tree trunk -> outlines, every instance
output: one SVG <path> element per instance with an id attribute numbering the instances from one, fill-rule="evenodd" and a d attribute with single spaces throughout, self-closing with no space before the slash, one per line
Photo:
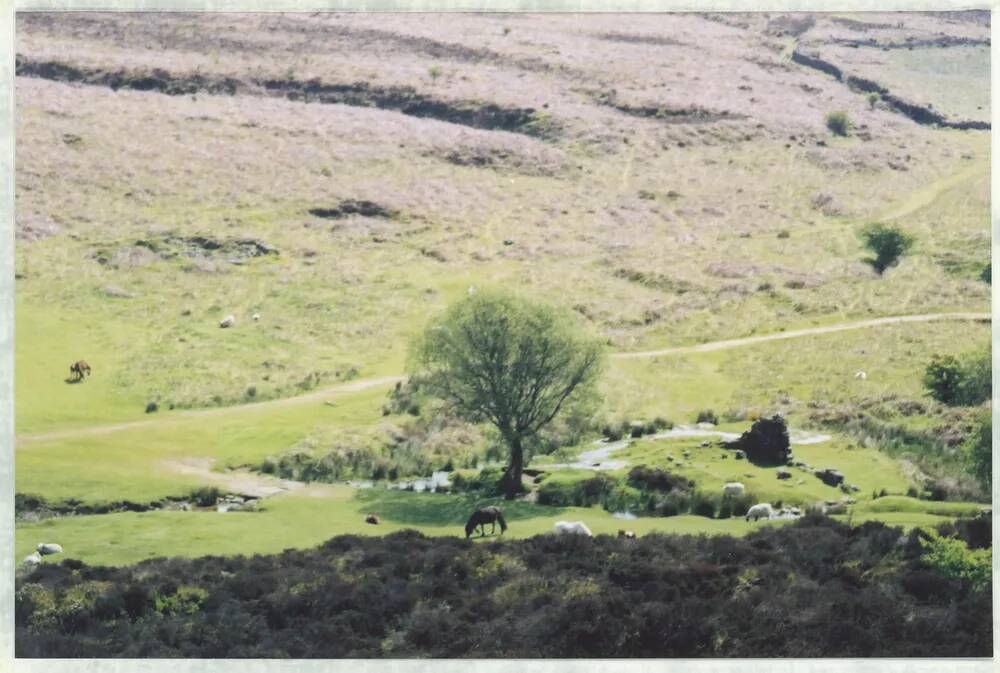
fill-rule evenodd
<path id="1" fill-rule="evenodd" d="M 515 495 L 523 491 L 522 477 L 523 461 L 523 450 L 520 437 L 510 440 L 510 464 L 498 483 L 499 488 L 506 499 L 513 499 Z"/>

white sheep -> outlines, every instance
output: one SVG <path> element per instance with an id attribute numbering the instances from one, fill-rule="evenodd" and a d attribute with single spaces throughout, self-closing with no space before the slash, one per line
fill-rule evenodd
<path id="1" fill-rule="evenodd" d="M 573 522 L 559 521 L 554 524 L 555 533 L 560 534 L 570 534 L 583 535 L 588 537 L 592 537 L 592 533 L 588 527 L 582 522 Z"/>
<path id="2" fill-rule="evenodd" d="M 732 482 L 724 484 L 724 496 L 737 496 L 741 495 L 745 492 L 745 488 L 744 484 L 737 482 Z"/>
<path id="3" fill-rule="evenodd" d="M 862 380 L 866 380 L 867 376 L 866 372 L 862 370 L 858 370 L 854 375 L 854 378 L 857 379 Z"/>
<path id="4" fill-rule="evenodd" d="M 235 323 L 235 316 L 231 314 L 226 316 L 221 320 L 219 324 L 220 328 L 227 328 L 232 327 Z"/>
<path id="5" fill-rule="evenodd" d="M 52 543 L 41 543 L 37 545 L 36 551 L 42 555 L 47 555 L 59 553 L 62 553 L 63 549 L 60 544 Z"/>
<path id="6" fill-rule="evenodd" d="M 769 519 L 773 517 L 775 513 L 773 507 L 768 503 L 759 503 L 748 509 L 746 516 L 746 521 L 750 521 L 752 519 L 756 521 L 762 518 Z"/>

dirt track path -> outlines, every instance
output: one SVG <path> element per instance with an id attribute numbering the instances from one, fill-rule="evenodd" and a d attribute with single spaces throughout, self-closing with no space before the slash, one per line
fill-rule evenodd
<path id="1" fill-rule="evenodd" d="M 356 392 L 387 385 L 404 380 L 404 376 L 385 376 L 380 378 L 363 379 L 311 392 L 304 395 L 265 402 L 229 407 L 186 411 L 167 415 L 161 418 L 105 425 L 63 431 L 17 436 L 16 441 L 18 446 L 34 443 L 75 437 L 107 434 L 129 429 L 145 427 L 191 418 L 208 418 L 218 415 L 238 413 L 248 413 L 263 408 L 271 409 L 298 405 L 316 401 L 335 395 Z M 942 313 L 887 317 L 815 327 L 741 338 L 711 342 L 695 345 L 636 352 L 615 353 L 610 356 L 616 359 L 631 359 L 719 351 L 766 342 L 895 324 L 943 320 L 990 321 L 991 313 Z"/>
<path id="2" fill-rule="evenodd" d="M 691 346 L 675 347 L 649 351 L 618 353 L 612 354 L 611 357 L 620 359 L 653 357 L 657 356 L 707 352 L 735 348 L 765 342 L 827 334 L 840 331 L 860 329 L 885 325 L 915 322 L 925 322 L 941 320 L 972 320 L 987 321 L 991 320 L 991 313 L 942 313 L 887 317 L 847 323 L 842 323 L 728 340 L 711 342 Z"/>
<path id="3" fill-rule="evenodd" d="M 106 434 L 129 429 L 154 426 L 165 423 L 194 418 L 208 418 L 213 416 L 237 413 L 246 413 L 261 409 L 272 409 L 298 405 L 315 401 L 341 394 L 357 392 L 390 384 L 404 380 L 404 376 L 386 376 L 370 379 L 362 379 L 317 390 L 303 395 L 257 403 L 217 408 L 185 411 L 169 414 L 160 418 L 103 425 L 60 431 L 16 436 L 17 445 L 76 437 Z"/>
<path id="4" fill-rule="evenodd" d="M 162 461 L 159 465 L 174 473 L 197 476 L 206 483 L 220 487 L 227 492 L 254 498 L 265 498 L 294 490 L 304 495 L 319 496 L 327 496 L 333 492 L 333 487 L 321 484 L 311 484 L 269 476 L 247 470 L 217 471 L 213 469 L 215 460 L 211 458 L 184 458 L 186 459 Z"/>

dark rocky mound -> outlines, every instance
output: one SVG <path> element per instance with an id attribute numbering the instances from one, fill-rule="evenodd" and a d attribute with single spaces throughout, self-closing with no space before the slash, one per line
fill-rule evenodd
<path id="1" fill-rule="evenodd" d="M 787 463 L 791 456 L 789 437 L 785 420 L 779 414 L 769 418 L 762 418 L 755 421 L 750 429 L 742 434 L 736 441 L 726 443 L 729 448 L 742 450 L 749 461 L 759 465 L 783 465 Z"/>

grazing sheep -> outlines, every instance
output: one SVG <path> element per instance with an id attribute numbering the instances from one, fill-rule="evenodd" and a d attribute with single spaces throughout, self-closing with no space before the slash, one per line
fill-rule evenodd
<path id="1" fill-rule="evenodd" d="M 221 320 L 219 324 L 220 328 L 227 328 L 232 327 L 235 323 L 235 317 L 231 314 L 226 316 Z"/>
<path id="2" fill-rule="evenodd" d="M 592 537 L 592 533 L 588 527 L 582 522 L 573 522 L 559 521 L 554 524 L 555 533 L 560 534 L 572 534 Z"/>
<path id="3" fill-rule="evenodd" d="M 42 558 L 38 551 L 33 552 L 23 559 L 22 563 L 22 567 L 29 568 L 33 568 L 41 563 Z"/>
<path id="4" fill-rule="evenodd" d="M 867 375 L 865 371 L 861 370 L 859 370 L 854 374 L 854 378 L 860 380 L 865 380 L 867 379 Z"/>
<path id="5" fill-rule="evenodd" d="M 802 513 L 801 509 L 794 507 L 784 507 L 770 517 L 773 519 L 796 519 L 801 517 Z"/>
<path id="6" fill-rule="evenodd" d="M 259 321 L 260 319 L 260 314 L 258 313 L 254 313 L 252 317 L 252 320 L 255 321 Z"/>
<path id="7" fill-rule="evenodd" d="M 53 543 L 41 543 L 37 545 L 36 551 L 42 555 L 47 555 L 59 553 L 63 551 L 61 545 Z"/>
<path id="8" fill-rule="evenodd" d="M 724 496 L 738 496 L 744 494 L 745 490 L 744 484 L 737 482 L 733 482 L 724 484 Z"/>
<path id="9" fill-rule="evenodd" d="M 769 519 L 773 517 L 775 512 L 772 506 L 768 503 L 759 503 L 748 509 L 746 516 L 746 521 L 750 521 L 752 519 L 756 521 L 762 518 Z"/>
<path id="10" fill-rule="evenodd" d="M 636 539 L 636 534 L 632 531 L 627 531 L 619 528 L 618 535 L 619 538 L 632 539 Z"/>
<path id="11" fill-rule="evenodd" d="M 369 513 L 365 518 L 365 522 L 369 524 L 373 524 L 378 525 L 380 522 L 380 518 L 375 514 Z"/>

